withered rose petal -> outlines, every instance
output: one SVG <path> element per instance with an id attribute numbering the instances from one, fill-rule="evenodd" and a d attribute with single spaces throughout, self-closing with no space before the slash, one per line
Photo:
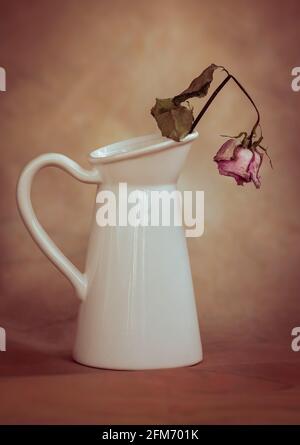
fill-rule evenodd
<path id="1" fill-rule="evenodd" d="M 259 170 L 264 156 L 256 150 L 256 148 L 248 149 L 250 148 L 245 148 L 241 145 L 237 145 L 237 141 L 234 139 L 228 139 L 221 147 L 214 157 L 214 161 L 216 161 L 218 165 L 218 170 L 221 175 L 233 177 L 236 181 L 238 185 L 244 185 L 244 183 L 253 182 L 256 188 L 260 188 L 261 183 L 260 182 Z"/>
<path id="2" fill-rule="evenodd" d="M 260 182 L 260 176 L 258 175 L 261 164 L 264 156 L 256 151 L 253 154 L 252 159 L 249 166 L 249 171 L 251 178 L 251 179 L 255 185 L 256 188 L 260 188 L 261 183 Z"/>
<path id="3" fill-rule="evenodd" d="M 230 160 L 224 160 L 218 161 L 218 168 L 221 175 L 229 176 L 234 177 L 238 185 L 243 185 L 244 182 L 251 182 L 251 176 L 249 171 L 248 171 L 251 160 L 252 160 L 253 154 L 251 150 L 243 148 L 241 145 L 235 148 L 233 156 Z"/>
<path id="4" fill-rule="evenodd" d="M 229 139 L 223 144 L 217 153 L 214 157 L 214 161 L 219 162 L 217 161 L 229 160 L 233 157 L 235 148 L 236 148 L 237 144 L 236 140 L 234 139 Z"/>
<path id="5" fill-rule="evenodd" d="M 218 164 L 218 169 L 220 174 L 224 176 L 226 176 L 233 177 L 236 181 L 237 185 L 241 185 L 243 186 L 245 182 L 247 182 L 246 183 L 250 181 L 250 176 L 246 179 L 238 175 L 231 171 L 229 171 L 226 169 L 226 165 L 225 165 L 227 161 L 220 161 Z"/>

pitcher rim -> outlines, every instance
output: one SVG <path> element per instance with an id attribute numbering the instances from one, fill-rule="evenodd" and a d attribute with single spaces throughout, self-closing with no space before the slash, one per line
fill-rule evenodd
<path id="1" fill-rule="evenodd" d="M 91 163 L 107 163 L 140 156 L 150 153 L 176 147 L 193 141 L 199 137 L 198 131 L 194 131 L 178 142 L 166 137 L 161 136 L 159 133 L 155 133 L 144 136 L 140 136 L 124 140 L 100 147 L 91 151 L 88 156 Z"/>

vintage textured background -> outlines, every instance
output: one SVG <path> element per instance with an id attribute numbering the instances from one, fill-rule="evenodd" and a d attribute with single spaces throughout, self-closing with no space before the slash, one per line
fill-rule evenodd
<path id="1" fill-rule="evenodd" d="M 206 363 L 196 380 L 206 379 L 202 370 L 218 362 L 214 354 L 223 353 L 220 363 L 235 364 L 233 374 L 242 363 L 250 376 L 253 363 L 261 364 L 258 382 L 282 375 L 281 365 L 287 367 L 285 380 L 276 389 L 270 408 L 275 405 L 283 386 L 298 383 L 295 372 L 300 356 L 290 351 L 291 328 L 300 324 L 299 284 L 299 164 L 300 160 L 299 131 L 300 94 L 291 90 L 291 68 L 299 65 L 300 5 L 296 0 L 287 0 L 282 7 L 271 1 L 203 1 L 189 0 L 139 1 L 53 0 L 6 1 L 0 0 L 0 65 L 7 70 L 7 92 L 0 95 L 1 179 L 1 278 L 0 323 L 7 331 L 8 351 L 0 356 L 0 368 L 7 377 L 40 374 L 91 374 L 95 371 L 73 364 L 69 359 L 78 305 L 70 285 L 35 246 L 22 224 L 15 205 L 16 181 L 23 166 L 35 156 L 51 151 L 63 152 L 87 167 L 86 156 L 90 149 L 109 143 L 155 131 L 155 124 L 149 112 L 155 97 L 171 96 L 185 88 L 188 82 L 211 62 L 226 65 L 246 86 L 260 106 L 265 139 L 275 166 L 273 172 L 265 161 L 262 171 L 262 188 L 258 192 L 253 185 L 238 188 L 232 179 L 219 176 L 212 158 L 222 141 L 220 134 L 234 134 L 251 126 L 255 116 L 250 105 L 233 83 L 220 95 L 199 126 L 200 138 L 194 145 L 180 180 L 180 188 L 204 190 L 206 199 L 205 236 L 188 241 L 200 319 Z M 38 216 L 55 241 L 78 266 L 83 267 L 94 193 L 93 186 L 82 185 L 58 170 L 48 169 L 41 173 L 34 184 L 33 199 Z M 237 405 L 248 389 L 261 391 L 259 384 L 247 382 L 230 383 L 221 374 L 211 382 L 217 392 L 232 391 L 237 398 L 235 418 L 226 417 L 225 410 L 213 411 L 213 402 L 207 402 L 213 416 L 205 418 L 199 409 L 180 411 L 174 402 L 172 411 L 166 400 L 161 412 L 154 398 L 141 417 L 136 417 L 134 409 L 109 417 L 104 410 L 89 411 L 91 421 L 225 421 L 287 421 L 299 418 L 295 388 L 293 402 L 277 402 L 285 410 L 283 416 L 255 417 L 246 403 Z M 18 409 L 17 394 L 23 389 L 29 398 L 31 390 L 15 379 L 14 391 L 4 392 L 8 381 L 3 377 L 2 394 L 7 395 L 7 404 L 0 417 L 1 422 L 86 421 L 85 415 L 65 418 L 51 414 L 43 416 L 43 408 Z M 49 381 L 33 380 L 32 387 L 49 385 Z M 151 395 L 159 389 L 146 385 Z M 261 413 L 253 401 L 253 412 Z M 181 399 L 177 392 L 168 396 Z"/>

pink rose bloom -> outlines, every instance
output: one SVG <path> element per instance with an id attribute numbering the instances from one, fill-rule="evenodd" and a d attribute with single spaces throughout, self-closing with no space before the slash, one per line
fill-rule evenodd
<path id="1" fill-rule="evenodd" d="M 221 147 L 214 157 L 214 161 L 218 163 L 218 170 L 221 175 L 230 176 L 234 178 L 239 186 L 245 183 L 253 182 L 256 188 L 260 188 L 260 177 L 258 174 L 264 156 L 255 149 L 253 151 L 240 145 L 239 142 L 234 139 L 228 139 Z"/>

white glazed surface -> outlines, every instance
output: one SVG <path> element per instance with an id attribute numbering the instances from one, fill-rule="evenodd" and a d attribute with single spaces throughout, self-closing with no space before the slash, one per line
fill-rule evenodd
<path id="1" fill-rule="evenodd" d="M 33 238 L 48 257 L 72 283 L 78 296 L 82 301 L 73 356 L 75 360 L 85 365 L 113 369 L 152 369 L 184 366 L 194 364 L 202 360 L 202 350 L 189 260 L 183 227 L 99 227 L 94 216 L 89 242 L 85 272 L 81 273 L 62 253 L 49 237 L 39 223 L 34 213 L 30 198 L 32 180 L 39 169 L 52 164 L 63 169 L 82 182 L 97 184 L 97 190 L 114 190 L 118 195 L 118 183 L 127 182 L 129 190 L 138 188 L 148 192 L 152 190 L 175 190 L 177 180 L 193 141 L 199 134 L 193 133 L 179 143 L 154 135 L 132 139 L 93 151 L 89 157 L 92 166 L 91 170 L 85 170 L 64 155 L 53 153 L 43 155 L 30 162 L 23 171 L 20 177 L 17 190 L 17 198 L 19 209 L 25 224 Z"/>

